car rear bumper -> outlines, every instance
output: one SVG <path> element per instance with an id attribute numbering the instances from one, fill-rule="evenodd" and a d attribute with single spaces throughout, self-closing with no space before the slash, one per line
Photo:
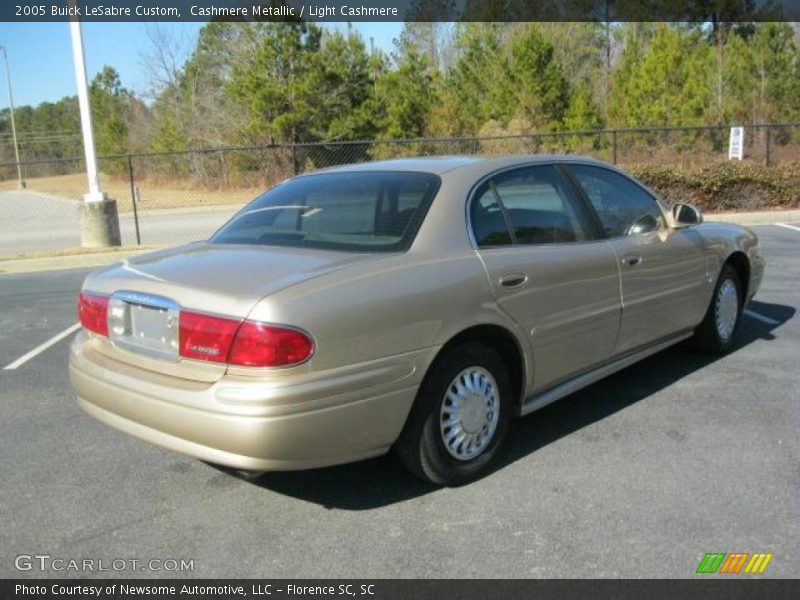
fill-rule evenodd
<path id="1" fill-rule="evenodd" d="M 398 437 L 412 404 L 427 363 L 435 354 L 434 348 L 318 373 L 307 371 L 293 375 L 285 370 L 270 378 L 223 377 L 214 383 L 196 382 L 147 371 L 111 358 L 99 350 L 96 345 L 107 342 L 88 337 L 82 331 L 72 343 L 69 369 L 70 379 L 83 409 L 96 418 L 129 434 L 166 448 L 207 461 L 235 468 L 251 470 L 288 470 L 318 467 L 354 461 L 385 453 Z"/>

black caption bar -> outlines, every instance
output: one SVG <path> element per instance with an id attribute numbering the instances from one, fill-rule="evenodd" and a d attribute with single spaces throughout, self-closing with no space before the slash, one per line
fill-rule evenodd
<path id="1" fill-rule="evenodd" d="M 32 580 L 4 580 L 0 582 L 0 597 L 7 600 L 28 598 L 62 600 L 81 600 L 96 598 L 105 600 L 189 598 L 197 600 L 229 599 L 243 597 L 260 600 L 301 600 L 326 598 L 376 600 L 419 600 L 438 599 L 483 600 L 488 597 L 499 597 L 505 600 L 523 600 L 554 598 L 565 600 L 589 598 L 623 600 L 630 598 L 647 598 L 651 600 L 697 599 L 710 600 L 721 598 L 732 600 L 759 598 L 778 600 L 798 597 L 800 584 L 798 580 L 698 579 L 691 580 L 381 580 L 104 580 L 98 579 Z"/>
<path id="2" fill-rule="evenodd" d="M 299 0 L 4 0 L 0 5 L 0 22 L 65 21 L 72 19 L 100 22 L 138 21 L 142 22 L 223 21 L 309 21 L 321 22 L 398 21 L 488 21 L 503 22 L 526 21 L 585 21 L 608 22 L 639 21 L 751 22 L 756 21 L 800 21 L 800 0 L 453 0 L 449 2 L 433 2 L 425 0 L 319 0 L 311 2 Z"/>

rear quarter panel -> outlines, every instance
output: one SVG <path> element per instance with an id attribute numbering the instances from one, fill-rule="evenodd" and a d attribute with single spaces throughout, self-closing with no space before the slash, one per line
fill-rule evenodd
<path id="1" fill-rule="evenodd" d="M 263 298 L 251 312 L 249 318 L 301 327 L 314 336 L 316 352 L 306 367 L 311 370 L 329 369 L 407 353 L 425 348 L 438 348 L 464 330 L 477 325 L 498 325 L 510 331 L 517 339 L 527 362 L 531 354 L 527 340 L 513 320 L 498 307 L 482 263 L 470 243 L 465 208 L 468 192 L 480 173 L 480 165 L 442 174 L 440 188 L 409 250 L 402 253 L 383 255 L 295 285 Z M 420 370 L 427 370 L 429 363 L 417 365 Z M 422 354 L 434 359 L 436 351 Z"/>
<path id="2" fill-rule="evenodd" d="M 495 324 L 511 329 L 517 328 L 495 304 L 482 264 L 473 251 L 466 250 L 435 258 L 413 249 L 406 253 L 388 256 L 296 285 L 262 299 L 249 315 L 251 319 L 297 326 L 309 332 L 315 340 L 315 354 L 309 364 L 314 370 L 328 369 L 439 346 L 460 332 L 474 325 Z M 517 331 L 512 331 L 519 339 L 523 339 Z"/>

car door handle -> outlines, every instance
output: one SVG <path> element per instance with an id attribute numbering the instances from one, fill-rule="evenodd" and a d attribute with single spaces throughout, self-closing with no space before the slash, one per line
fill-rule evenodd
<path id="1" fill-rule="evenodd" d="M 509 273 L 503 275 L 500 280 L 501 286 L 508 288 L 514 288 L 519 287 L 525 284 L 528 279 L 527 275 L 520 273 Z"/>
<path id="2" fill-rule="evenodd" d="M 633 267 L 638 265 L 642 263 L 642 256 L 626 256 L 623 260 L 623 262 L 626 266 Z"/>

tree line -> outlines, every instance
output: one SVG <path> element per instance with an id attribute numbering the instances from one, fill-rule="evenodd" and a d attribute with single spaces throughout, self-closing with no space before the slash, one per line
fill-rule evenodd
<path id="1" fill-rule="evenodd" d="M 105 66 L 90 82 L 89 91 L 97 153 L 101 156 L 125 152 L 130 148 L 146 148 L 148 144 L 144 130 L 154 115 L 144 102 L 122 86 L 118 73 L 113 67 Z M 55 102 L 43 102 L 34 107 L 27 105 L 15 107 L 14 115 L 20 148 L 20 157 L 23 162 L 42 160 L 63 160 L 83 156 L 82 147 L 81 128 L 77 96 L 67 96 Z M 0 162 L 10 162 L 14 160 L 13 142 L 9 109 L 0 109 Z M 69 172 L 70 166 L 66 163 L 62 169 Z"/>
<path id="2" fill-rule="evenodd" d="M 168 37 L 155 31 L 147 60 L 154 91 L 147 103 L 124 87 L 115 70 L 107 65 L 90 83 L 98 154 L 325 141 L 512 134 L 627 127 L 800 121 L 800 54 L 797 30 L 789 23 L 413 23 L 406 23 L 390 54 L 376 49 L 352 27 L 342 31 L 322 28 L 312 23 L 264 23 L 212 22 L 203 27 L 186 61 L 176 51 Z M 19 107 L 16 116 L 21 138 L 79 130 L 76 99 L 70 96 L 58 102 Z M 80 154 L 79 138 L 31 145 L 23 148 L 23 159 Z M 0 140 L 4 159 L 8 160 L 9 115 L 0 112 Z"/>

